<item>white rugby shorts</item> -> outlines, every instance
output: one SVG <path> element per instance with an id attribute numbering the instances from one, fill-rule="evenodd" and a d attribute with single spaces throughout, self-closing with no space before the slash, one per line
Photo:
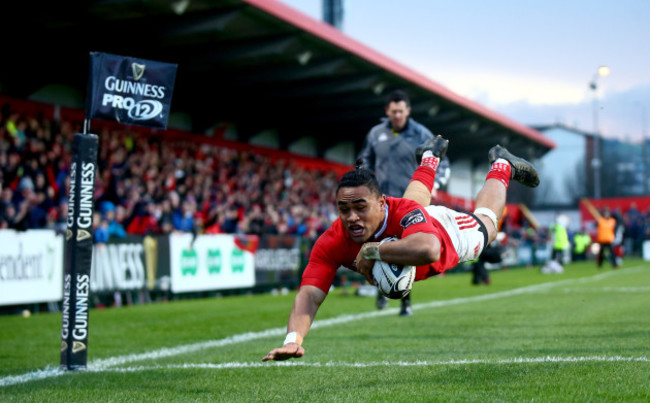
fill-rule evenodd
<path id="1" fill-rule="evenodd" d="M 432 217 L 439 221 L 446 231 L 451 240 L 459 258 L 459 263 L 470 261 L 477 259 L 487 244 L 488 234 L 486 227 L 474 214 L 468 213 L 462 213 L 443 206 L 429 205 L 426 209 L 427 213 Z"/>

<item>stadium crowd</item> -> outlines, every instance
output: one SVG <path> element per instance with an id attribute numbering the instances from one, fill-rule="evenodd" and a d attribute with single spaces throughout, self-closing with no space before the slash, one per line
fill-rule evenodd
<path id="1" fill-rule="evenodd" d="M 100 140 L 96 186 L 95 238 L 100 243 L 114 237 L 123 237 L 127 234 L 166 234 L 174 231 L 204 233 L 273 234 L 296 234 L 314 239 L 327 228 L 337 216 L 333 197 L 338 175 L 328 170 L 303 169 L 290 159 L 274 159 L 248 151 L 240 151 L 206 142 L 195 141 L 197 137 L 165 142 L 160 136 L 131 133 L 126 127 L 115 129 L 98 123 L 95 128 Z M 12 109 L 11 104 L 4 104 L 0 112 L 0 227 L 21 230 L 47 228 L 64 231 L 68 212 L 69 164 L 73 134 L 81 131 L 81 122 L 45 119 L 37 114 L 25 114 Z M 640 211 L 633 206 L 624 212 L 614 212 L 618 222 L 624 224 L 626 249 L 638 255 L 643 241 L 650 238 L 650 211 Z M 508 226 L 510 239 L 542 246 L 549 238 L 546 229 L 535 231 L 525 224 L 524 227 Z M 464 209 L 452 203 L 442 203 L 459 210 Z"/>
<path id="2" fill-rule="evenodd" d="M 165 142 L 160 137 L 135 135 L 125 129 L 114 130 L 98 125 L 100 142 L 95 195 L 96 199 L 95 232 L 96 240 L 101 242 L 128 234 L 163 234 L 175 231 L 203 233 L 296 234 L 314 238 L 328 227 L 336 215 L 333 199 L 337 173 L 302 169 L 291 161 L 278 159 L 274 162 L 268 157 L 194 141 Z M 68 211 L 67 192 L 69 185 L 69 166 L 72 138 L 82 127 L 66 121 L 54 122 L 31 116 L 23 116 L 5 104 L 0 115 L 0 176 L 3 182 L 0 197 L 0 228 L 25 229 L 51 228 L 60 231 L 65 229 Z"/>

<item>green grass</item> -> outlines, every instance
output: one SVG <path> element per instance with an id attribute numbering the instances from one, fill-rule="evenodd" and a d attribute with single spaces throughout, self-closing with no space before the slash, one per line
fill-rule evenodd
<path id="1" fill-rule="evenodd" d="M 471 286 L 468 274 L 449 275 L 416 283 L 413 294 L 414 314 L 411 318 L 397 317 L 398 301 L 391 301 L 388 311 L 375 311 L 374 299 L 355 296 L 338 289 L 331 292 L 316 318 L 318 324 L 305 339 L 306 356 L 279 364 L 259 361 L 270 349 L 280 346 L 294 295 L 259 295 L 183 301 L 115 309 L 93 310 L 90 317 L 89 371 L 58 373 L 61 314 L 37 314 L 29 318 L 0 316 L 0 399 L 4 401 L 404 401 L 650 401 L 650 263 L 627 259 L 622 269 L 596 269 L 593 262 L 568 265 L 563 275 L 542 275 L 537 268 L 492 272 L 492 286 Z M 45 378 L 35 379 L 39 370 Z M 111 365 L 106 359 L 118 357 Z M 168 351 L 167 357 L 155 352 Z"/>

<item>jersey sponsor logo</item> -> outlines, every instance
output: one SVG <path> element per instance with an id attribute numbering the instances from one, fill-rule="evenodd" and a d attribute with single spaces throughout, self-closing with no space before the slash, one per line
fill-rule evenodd
<path id="1" fill-rule="evenodd" d="M 426 218 L 424 214 L 421 209 L 417 209 L 410 212 L 403 217 L 400 222 L 400 225 L 405 229 L 412 225 L 426 222 Z"/>

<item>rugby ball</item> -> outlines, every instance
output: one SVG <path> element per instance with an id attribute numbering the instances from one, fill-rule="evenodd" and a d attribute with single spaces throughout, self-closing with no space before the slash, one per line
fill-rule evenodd
<path id="1" fill-rule="evenodd" d="M 372 275 L 379 292 L 388 298 L 393 299 L 400 299 L 409 294 L 412 288 L 416 272 L 415 266 L 404 266 L 397 264 L 376 260 L 373 266 Z M 398 240 L 395 238 L 386 238 L 381 242 L 388 242 Z"/>

